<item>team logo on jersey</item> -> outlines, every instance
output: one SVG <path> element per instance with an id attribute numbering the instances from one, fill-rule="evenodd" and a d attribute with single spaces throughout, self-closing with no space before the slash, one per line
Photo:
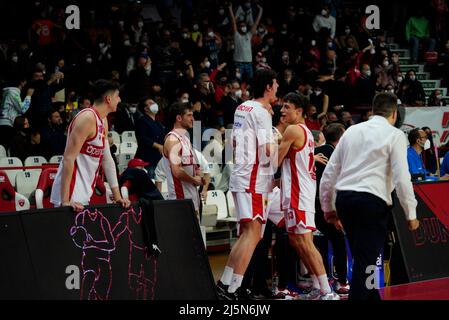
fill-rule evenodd
<path id="1" fill-rule="evenodd" d="M 99 148 L 95 146 L 91 145 L 84 145 L 81 151 L 82 154 L 90 155 L 89 156 L 97 158 L 103 156 L 104 150 L 104 148 Z"/>
<path id="2" fill-rule="evenodd" d="M 18 201 L 19 206 L 22 207 L 25 205 L 25 200 L 21 199 Z"/>

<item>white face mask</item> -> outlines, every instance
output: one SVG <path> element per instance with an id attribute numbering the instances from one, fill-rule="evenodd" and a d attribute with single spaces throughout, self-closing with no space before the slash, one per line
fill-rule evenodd
<path id="1" fill-rule="evenodd" d="M 224 15 L 225 11 L 224 9 L 219 9 L 219 13 L 220 15 Z"/>
<path id="2" fill-rule="evenodd" d="M 154 103 L 151 105 L 150 104 L 150 108 L 149 106 L 151 112 L 155 114 L 157 114 L 159 109 L 158 104 Z"/>
<path id="3" fill-rule="evenodd" d="M 140 21 L 138 23 L 138 27 L 141 28 L 144 26 L 144 22 Z"/>
<path id="4" fill-rule="evenodd" d="M 101 42 L 100 44 L 99 42 L 99 47 L 102 48 L 106 47 L 105 46 L 105 43 Z"/>
<path id="5" fill-rule="evenodd" d="M 266 59 L 264 56 L 261 60 L 262 63 L 266 63 Z"/>
<path id="6" fill-rule="evenodd" d="M 182 37 L 183 39 L 187 39 L 188 37 L 188 33 L 182 33 Z"/>
<path id="7" fill-rule="evenodd" d="M 244 27 L 241 27 L 241 31 L 244 33 L 248 32 L 247 31 L 247 27 L 246 26 L 242 26 Z"/>
<path id="8" fill-rule="evenodd" d="M 128 39 L 124 41 L 124 46 L 131 46 L 131 43 L 129 39 Z"/>
<path id="9" fill-rule="evenodd" d="M 328 11 L 324 9 L 321 11 L 321 15 L 324 16 L 326 16 L 328 12 L 326 12 Z"/>
<path id="10" fill-rule="evenodd" d="M 345 34 L 348 35 L 350 34 L 351 30 L 349 29 L 345 29 Z"/>
<path id="11" fill-rule="evenodd" d="M 259 28 L 258 30 L 259 34 L 263 34 L 265 31 L 265 29 L 263 28 Z"/>
<path id="12" fill-rule="evenodd" d="M 211 64 L 210 61 L 206 61 L 205 63 L 205 67 L 208 68 L 210 68 Z"/>
<path id="13" fill-rule="evenodd" d="M 119 21 L 118 23 L 122 28 L 124 25 L 124 21 Z"/>
<path id="14" fill-rule="evenodd" d="M 213 37 L 215 36 L 214 32 L 210 32 L 209 31 L 208 36 L 212 38 Z"/>
<path id="15" fill-rule="evenodd" d="M 242 96 L 242 91 L 243 90 L 239 89 L 235 92 L 235 96 L 238 98 L 241 98 Z"/>
<path id="16" fill-rule="evenodd" d="M 416 76 L 410 76 L 410 80 L 413 81 L 417 80 L 416 79 Z"/>
<path id="17" fill-rule="evenodd" d="M 18 61 L 18 56 L 12 56 L 11 60 L 15 63 L 19 62 Z"/>
<path id="18" fill-rule="evenodd" d="M 397 80 L 398 82 L 402 82 L 403 81 L 403 77 L 398 77 Z"/>
<path id="19" fill-rule="evenodd" d="M 323 92 L 320 90 L 315 90 L 314 93 L 318 96 Z"/>
<path id="20" fill-rule="evenodd" d="M 129 107 L 129 111 L 132 115 L 133 114 L 137 111 L 137 108 L 135 107 Z"/>
<path id="21" fill-rule="evenodd" d="M 387 92 L 394 94 L 394 89 L 389 89 L 391 90 L 387 90 Z"/>
<path id="22" fill-rule="evenodd" d="M 193 27 L 194 32 L 195 31 L 198 31 L 199 27 L 196 23 Z"/>
<path id="23" fill-rule="evenodd" d="M 182 99 L 181 102 L 183 103 L 187 103 L 190 101 L 187 99 Z"/>
<path id="24" fill-rule="evenodd" d="M 425 151 L 426 150 L 427 150 L 431 148 L 431 145 L 430 140 L 427 139 L 423 147 Z"/>
<path id="25" fill-rule="evenodd" d="M 333 47 L 333 42 L 328 42 L 328 47 L 331 48 Z"/>
<path id="26" fill-rule="evenodd" d="M 89 64 L 93 63 L 92 62 L 92 58 L 91 57 L 87 57 L 89 58 L 86 58 L 86 62 Z"/>
<path id="27" fill-rule="evenodd" d="M 370 51 L 370 54 L 373 55 L 377 52 L 375 50 L 373 47 Z"/>
<path id="28" fill-rule="evenodd" d="M 384 68 L 385 67 L 389 66 L 389 61 L 384 61 L 383 64 Z"/>
<path id="29" fill-rule="evenodd" d="M 443 96 L 440 94 L 441 95 L 437 95 L 436 98 L 438 99 L 442 99 Z"/>
<path id="30" fill-rule="evenodd" d="M 239 73 L 236 73 L 236 77 L 237 79 L 241 79 L 241 73 L 237 72 Z"/>
<path id="31" fill-rule="evenodd" d="M 312 46 L 315 46 L 316 45 L 316 41 L 314 40 L 312 40 L 311 43 Z"/>
<path id="32" fill-rule="evenodd" d="M 369 77 L 371 76 L 371 70 L 367 70 L 366 72 L 365 70 L 365 75 Z"/>

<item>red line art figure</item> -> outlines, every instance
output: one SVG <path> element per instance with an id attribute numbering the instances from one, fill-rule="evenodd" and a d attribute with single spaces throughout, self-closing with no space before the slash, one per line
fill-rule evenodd
<path id="1" fill-rule="evenodd" d="M 160 252 L 159 248 L 154 244 L 150 250 L 144 243 L 141 223 L 142 221 L 142 209 L 138 208 L 138 213 L 135 212 L 134 207 L 122 213 L 112 232 L 117 243 L 121 235 L 127 232 L 129 243 L 129 255 L 128 282 L 130 289 L 134 291 L 137 300 L 153 300 L 155 288 L 157 281 L 157 259 L 156 252 Z"/>
<path id="2" fill-rule="evenodd" d="M 88 209 L 77 214 L 75 218 L 75 225 L 71 227 L 70 234 L 76 246 L 83 250 L 82 259 L 81 263 L 83 275 L 80 298 L 82 300 L 108 300 L 110 290 L 112 282 L 112 270 L 110 260 L 110 253 L 115 250 L 115 243 L 109 222 L 100 211 L 96 210 L 91 211 Z"/>

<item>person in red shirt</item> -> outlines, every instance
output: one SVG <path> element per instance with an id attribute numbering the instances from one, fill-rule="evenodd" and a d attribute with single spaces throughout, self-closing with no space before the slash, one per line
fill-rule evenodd
<path id="1" fill-rule="evenodd" d="M 306 112 L 306 116 L 305 123 L 309 130 L 317 130 L 317 131 L 321 130 L 321 125 L 317 117 L 318 115 L 316 107 L 313 105 L 309 105 L 307 108 Z"/>

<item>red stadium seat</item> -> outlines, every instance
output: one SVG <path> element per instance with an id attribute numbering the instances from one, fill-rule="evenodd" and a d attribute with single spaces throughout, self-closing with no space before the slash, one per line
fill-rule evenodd
<path id="1" fill-rule="evenodd" d="M 0 212 L 10 212 L 26 210 L 30 209 L 30 203 L 26 197 L 16 192 L 13 187 L 7 175 L 4 171 L 0 171 Z"/>
<path id="2" fill-rule="evenodd" d="M 54 206 L 50 201 L 50 197 L 53 183 L 56 176 L 57 170 L 56 168 L 48 168 L 43 170 L 40 176 L 37 188 L 35 193 L 36 205 L 37 209 L 48 208 L 53 208 Z"/>
<path id="3" fill-rule="evenodd" d="M 103 179 L 99 176 L 98 176 L 94 190 L 94 191 L 91 197 L 89 205 L 93 205 L 105 204 L 108 202 L 107 199 L 107 192 Z"/>

